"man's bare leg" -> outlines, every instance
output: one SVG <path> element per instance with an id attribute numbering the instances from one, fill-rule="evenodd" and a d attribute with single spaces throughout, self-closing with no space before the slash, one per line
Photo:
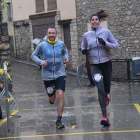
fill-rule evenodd
<path id="1" fill-rule="evenodd" d="M 63 92 L 64 94 L 63 90 L 57 90 L 58 106 L 57 105 L 58 114 L 58 118 L 56 123 L 56 127 L 60 129 L 61 128 L 66 128 L 64 127 L 66 126 L 62 125 L 62 121 L 61 120 L 64 106 L 64 96 Z"/>
<path id="2" fill-rule="evenodd" d="M 56 98 L 56 94 L 52 95 L 54 96 L 49 97 L 49 102 L 52 104 L 54 104 Z"/>
<path id="3" fill-rule="evenodd" d="M 62 116 L 64 105 L 64 99 L 63 90 L 57 90 L 58 106 L 57 105 L 58 112 L 58 116 Z"/>

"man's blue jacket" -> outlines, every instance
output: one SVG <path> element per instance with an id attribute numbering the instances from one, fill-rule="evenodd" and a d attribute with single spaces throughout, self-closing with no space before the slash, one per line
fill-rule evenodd
<path id="1" fill-rule="evenodd" d="M 68 59 L 68 52 L 66 47 L 64 43 L 57 38 L 55 39 L 57 40 L 56 43 L 52 44 L 47 41 L 48 40 L 47 36 L 42 40 L 45 40 L 41 43 L 40 43 L 32 54 L 31 56 L 32 60 L 36 62 L 37 64 L 42 65 L 42 62 L 45 60 L 47 60 L 47 65 L 46 67 L 42 67 L 42 74 L 43 80 L 47 81 L 52 80 L 54 80 L 61 76 L 65 76 L 66 74 L 64 66 L 65 57 L 66 58 Z M 41 58 L 41 59 L 38 58 L 39 54 Z"/>

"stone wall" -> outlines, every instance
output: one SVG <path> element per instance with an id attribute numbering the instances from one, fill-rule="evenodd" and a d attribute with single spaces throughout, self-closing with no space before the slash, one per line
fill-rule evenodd
<path id="1" fill-rule="evenodd" d="M 9 41 L 10 43 L 10 38 L 8 34 L 8 30 L 7 23 L 1 23 L 0 26 L 0 69 L 3 69 L 3 62 L 7 61 L 9 64 L 7 67 L 7 71 L 10 73 L 11 70 L 10 65 L 10 60 L 9 62 L 10 56 L 10 48 Z M 3 75 L 0 74 L 0 92 L 4 87 L 4 82 Z M 12 84 L 9 80 L 9 84 L 8 87 L 9 85 L 9 90 L 13 89 L 12 88 Z"/>
<path id="2" fill-rule="evenodd" d="M 67 65 L 67 69 L 72 70 L 76 70 L 76 69 L 79 64 L 78 48 L 77 35 L 77 24 L 76 19 L 72 19 L 71 22 L 70 27 L 71 43 L 71 48 L 72 49 L 68 50 L 69 60 L 69 64 Z M 62 32 L 61 28 L 62 26 L 58 24 L 58 21 L 61 20 L 60 17 L 60 12 L 58 11 L 56 12 L 55 21 L 55 27 L 57 31 L 57 35 L 58 39 L 62 40 Z"/>
<path id="3" fill-rule="evenodd" d="M 62 40 L 61 25 L 58 24 L 58 22 L 60 19 L 60 12 L 58 11 L 56 12 L 55 21 L 55 27 L 57 31 L 57 38 L 60 40 Z"/>
<path id="4" fill-rule="evenodd" d="M 80 62 L 79 61 L 78 43 L 78 38 L 77 27 L 77 23 L 76 19 L 72 19 L 71 21 L 70 28 L 71 42 L 71 50 L 69 52 L 69 60 L 71 65 L 70 69 L 72 70 L 76 70 L 77 69 L 77 65 L 78 67 Z"/>
<path id="5" fill-rule="evenodd" d="M 34 50 L 33 44 L 31 42 L 33 39 L 33 34 L 31 20 L 21 20 L 23 21 L 18 21 L 14 22 L 15 33 L 16 55 L 17 59 L 28 60 L 26 61 L 31 61 L 31 55 Z M 72 19 L 71 22 L 70 26 L 71 44 L 71 50 L 68 50 L 69 58 L 70 63 L 69 64 L 67 67 L 67 69 L 76 70 L 76 69 L 79 64 L 78 48 L 77 35 L 77 24 L 76 19 Z M 57 35 L 58 39 L 62 40 L 62 29 L 61 31 L 62 26 L 58 24 L 58 21 L 61 20 L 60 17 L 60 12 L 58 11 L 56 12 L 55 21 L 55 27 L 57 31 Z"/>
<path id="6" fill-rule="evenodd" d="M 33 38 L 33 36 L 32 25 L 31 20 L 21 20 L 23 21 L 18 21 L 14 22 L 15 33 L 16 45 L 16 57 L 19 59 L 27 60 L 28 61 L 32 61 L 31 59 L 31 55 L 34 50 L 34 47 L 32 42 Z M 58 24 L 58 20 L 60 20 L 60 14 L 61 13 L 57 12 L 55 18 L 55 26 L 58 33 L 57 37 L 61 40 L 62 38 L 61 30 L 61 26 L 59 25 Z"/>
<path id="7" fill-rule="evenodd" d="M 31 54 L 33 50 L 33 44 L 32 46 L 31 42 L 33 38 L 33 36 L 31 22 L 30 20 L 21 20 L 23 21 L 18 21 L 14 22 L 15 34 L 15 40 L 16 44 L 15 42 L 16 48 L 16 55 L 17 59 L 28 60 L 26 61 L 31 61 Z"/>
<path id="8" fill-rule="evenodd" d="M 117 40 L 119 44 L 119 48 L 118 50 L 113 52 L 113 58 L 124 59 L 130 59 L 134 57 L 140 56 L 140 11 L 139 9 L 140 5 L 140 1 L 134 0 L 76 0 L 77 19 L 78 35 L 78 45 L 80 48 L 83 35 L 87 30 L 87 23 L 89 23 L 91 14 L 96 12 L 102 9 L 107 11 L 109 15 L 109 17 L 107 21 L 108 23 L 108 29 L 110 30 Z"/>

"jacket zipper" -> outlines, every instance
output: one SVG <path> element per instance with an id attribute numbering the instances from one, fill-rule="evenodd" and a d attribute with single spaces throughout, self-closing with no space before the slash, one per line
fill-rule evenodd
<path id="1" fill-rule="evenodd" d="M 54 44 L 52 44 L 53 46 L 54 60 L 53 69 L 53 76 L 55 80 L 54 74 L 55 68 L 55 55 Z"/>
<path id="2" fill-rule="evenodd" d="M 95 30 L 96 41 L 98 53 L 99 63 L 100 61 L 99 52 L 99 48 L 97 42 L 96 29 Z"/>

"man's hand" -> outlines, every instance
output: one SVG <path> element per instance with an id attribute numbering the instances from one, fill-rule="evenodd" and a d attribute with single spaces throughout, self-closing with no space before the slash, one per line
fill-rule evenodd
<path id="1" fill-rule="evenodd" d="M 87 53 L 87 49 L 83 49 L 82 52 L 83 55 L 87 55 L 88 51 Z"/>
<path id="2" fill-rule="evenodd" d="M 66 69 L 66 64 L 64 64 L 64 68 Z"/>
<path id="3" fill-rule="evenodd" d="M 42 66 L 45 67 L 47 66 L 47 61 L 49 60 L 46 60 L 42 62 Z"/>
<path id="4" fill-rule="evenodd" d="M 69 62 L 69 61 L 66 57 L 64 63 L 64 64 L 68 64 Z"/>
<path id="5" fill-rule="evenodd" d="M 106 44 L 106 43 L 103 39 L 98 37 L 98 39 L 99 43 L 101 43 L 104 47 Z"/>

